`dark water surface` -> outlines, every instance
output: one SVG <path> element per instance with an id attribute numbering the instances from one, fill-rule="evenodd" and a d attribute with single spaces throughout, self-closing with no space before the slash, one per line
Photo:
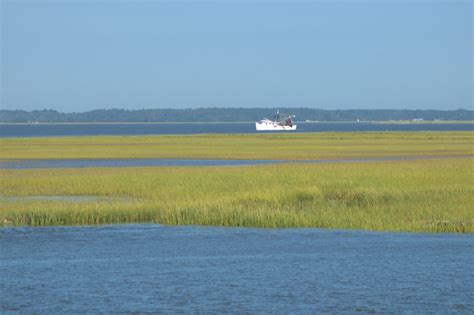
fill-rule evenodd
<path id="1" fill-rule="evenodd" d="M 201 312 L 255 312 L 301 313 L 316 312 L 443 313 L 453 312 L 470 314 L 474 313 L 474 239 L 473 235 L 389 233 L 308 229 L 246 229 L 242 228 L 174 227 L 155 225 L 119 225 L 91 227 L 6 228 L 0 229 L 0 278 L 1 312 L 44 313 Z"/>
<path id="2" fill-rule="evenodd" d="M 31 137 L 64 136 L 107 135 L 148 135 L 171 134 L 193 134 L 216 133 L 229 133 L 233 134 L 242 133 L 258 133 L 255 129 L 255 123 L 188 123 L 122 124 L 119 123 L 115 124 L 0 124 L 0 137 Z M 459 131 L 466 130 L 470 131 L 474 130 L 474 124 L 411 124 L 391 124 L 344 122 L 321 122 L 319 123 L 298 123 L 298 129 L 294 132 L 310 132 L 345 131 L 349 132 L 364 131 Z"/>
<path id="3" fill-rule="evenodd" d="M 73 168 L 96 167 L 136 167 L 169 166 L 234 166 L 253 165 L 279 163 L 283 161 L 273 160 L 233 160 L 193 159 L 177 159 L 143 158 L 138 158 L 136 159 L 55 159 L 21 160 L 0 160 L 0 169 L 26 169 L 49 168 Z"/>

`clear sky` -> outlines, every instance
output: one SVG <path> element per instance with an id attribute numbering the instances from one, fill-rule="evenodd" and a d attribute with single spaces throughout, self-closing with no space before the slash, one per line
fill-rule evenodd
<path id="1" fill-rule="evenodd" d="M 406 1 L 257 1 L 133 1 L 89 0 L 79 1 L 1 0 L 1 108 L 30 110 L 46 108 L 69 112 L 105 108 L 124 108 L 255 107 L 297 106 L 330 109 L 367 108 L 444 109 L 473 108 L 473 1 Z"/>

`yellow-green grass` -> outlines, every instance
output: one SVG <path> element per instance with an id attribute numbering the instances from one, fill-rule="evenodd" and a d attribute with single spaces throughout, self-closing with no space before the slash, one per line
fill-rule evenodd
<path id="1" fill-rule="evenodd" d="M 395 156 L 472 156 L 474 148 L 474 132 L 465 131 L 461 132 L 378 132 L 356 133 L 299 133 L 226 135 L 222 134 L 208 135 L 128 136 L 67 137 L 45 138 L 0 138 L 0 159 L 8 160 L 15 159 L 60 159 L 83 158 L 97 159 L 114 158 L 175 158 L 184 159 L 188 158 L 207 159 L 272 159 L 295 160 L 330 159 Z"/>
<path id="2" fill-rule="evenodd" d="M 357 163 L 308 164 L 302 163 L 255 166 L 221 167 L 173 167 L 0 170 L 2 194 L 0 218 L 2 226 L 15 226 L 28 225 L 34 226 L 57 225 L 102 224 L 137 222 L 152 222 L 164 224 L 183 224 L 258 227 L 311 227 L 397 231 L 452 232 L 474 233 L 474 197 L 473 158 L 455 159 Z M 104 199 L 78 201 L 52 199 L 48 201 L 44 196 L 98 196 Z M 39 201 L 28 196 L 43 196 Z"/>

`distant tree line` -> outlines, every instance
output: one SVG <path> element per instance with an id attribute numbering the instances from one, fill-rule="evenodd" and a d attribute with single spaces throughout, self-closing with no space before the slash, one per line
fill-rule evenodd
<path id="1" fill-rule="evenodd" d="M 255 121 L 265 117 L 272 118 L 277 108 L 196 108 L 194 109 L 143 109 L 137 110 L 115 109 L 102 109 L 83 112 L 64 113 L 53 110 L 36 110 L 32 111 L 14 110 L 0 110 L 0 123 L 75 123 L 98 122 L 236 122 Z M 462 109 L 445 111 L 435 110 L 330 110 L 307 108 L 280 108 L 280 112 L 296 115 L 296 121 L 358 121 L 421 120 L 431 121 L 436 120 L 474 120 L 474 111 Z"/>

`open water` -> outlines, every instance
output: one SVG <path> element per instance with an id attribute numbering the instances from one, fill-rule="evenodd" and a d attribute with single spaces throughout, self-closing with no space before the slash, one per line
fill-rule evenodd
<path id="1" fill-rule="evenodd" d="M 174 123 L 132 124 L 123 124 L 117 123 L 115 124 L 0 124 L 0 137 L 32 137 L 65 136 L 108 135 L 148 135 L 171 134 L 195 134 L 218 133 L 229 133 L 233 134 L 244 133 L 258 133 L 255 129 L 255 123 Z M 351 132 L 374 131 L 459 131 L 474 130 L 474 124 L 416 124 L 412 123 L 408 124 L 393 124 L 341 122 L 299 123 L 296 132 L 319 132 L 340 131 Z"/>
<path id="2" fill-rule="evenodd" d="M 472 314 L 474 310 L 474 239 L 472 235 L 440 234 L 387 233 L 312 229 L 260 229 L 146 225 L 118 225 L 114 226 L 79 227 L 0 228 L 0 313 L 12 312 L 45 314 L 56 313 L 123 313 L 127 312 L 218 313 L 227 312 L 250 313 L 353 313 L 357 312 L 396 313 L 459 313 Z"/>

